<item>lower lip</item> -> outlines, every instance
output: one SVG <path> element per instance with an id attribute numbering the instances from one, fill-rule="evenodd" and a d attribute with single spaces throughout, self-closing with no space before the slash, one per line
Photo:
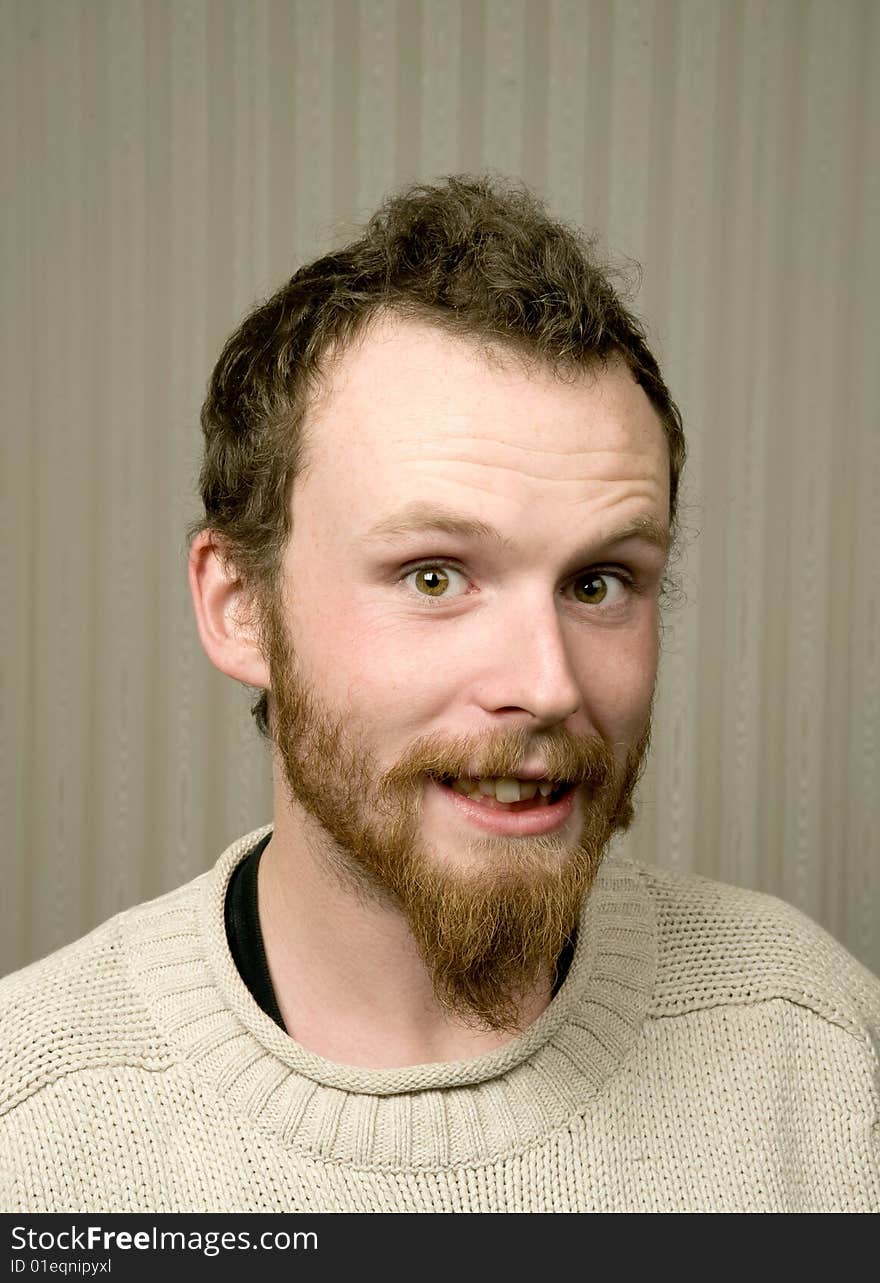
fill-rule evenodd
<path id="1" fill-rule="evenodd" d="M 455 807 L 464 818 L 486 831 L 502 835 L 529 836 L 552 832 L 561 827 L 570 817 L 574 809 L 575 789 L 571 789 L 558 800 L 550 804 L 523 811 L 505 811 L 478 803 L 435 780 L 429 780 L 430 786 Z"/>

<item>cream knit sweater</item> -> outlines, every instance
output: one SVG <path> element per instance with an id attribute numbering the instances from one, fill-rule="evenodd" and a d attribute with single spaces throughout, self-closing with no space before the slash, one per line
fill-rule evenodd
<path id="1" fill-rule="evenodd" d="M 879 1211 L 880 1207 L 877 1032 L 880 1027 L 880 983 L 821 929 L 780 900 L 610 856 L 583 911 L 575 956 L 562 988 L 536 1023 L 499 1050 L 470 1060 L 373 1071 L 325 1061 L 292 1040 L 257 1007 L 234 967 L 225 939 L 223 905 L 230 872 L 267 829 L 237 841 L 210 871 L 169 895 L 122 913 L 73 945 L 0 982 L 0 1211 Z"/>

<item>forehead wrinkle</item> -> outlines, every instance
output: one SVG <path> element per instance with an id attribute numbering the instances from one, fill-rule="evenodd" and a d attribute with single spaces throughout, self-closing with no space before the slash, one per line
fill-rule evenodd
<path id="1" fill-rule="evenodd" d="M 616 505 L 631 498 L 651 500 L 656 497 L 656 479 L 651 473 L 644 476 L 634 477 L 612 478 L 613 481 L 630 482 L 634 481 L 644 483 L 644 487 L 630 494 L 600 494 L 599 499 L 604 501 L 600 506 L 605 507 L 609 503 Z M 481 495 L 485 494 L 498 499 L 498 489 L 490 484 L 482 484 L 477 480 L 460 477 L 443 477 L 438 479 L 432 479 L 433 484 L 453 486 L 455 490 L 471 490 Z M 599 486 L 605 489 L 607 483 L 605 478 L 566 478 L 540 479 L 554 482 L 558 485 L 571 486 L 575 484 Z M 567 500 L 568 504 L 577 507 L 586 497 L 581 494 Z M 431 503 L 431 507 L 447 507 L 441 500 L 435 504 Z M 592 508 L 596 506 L 596 501 L 591 494 L 590 499 Z M 420 501 L 414 501 L 412 505 L 404 506 L 415 508 Z M 534 502 L 527 500 L 532 507 Z M 424 501 L 427 507 L 429 501 Z"/>
<path id="2" fill-rule="evenodd" d="M 585 476 L 577 475 L 567 475 L 559 477 L 547 475 L 531 474 L 542 481 L 566 484 L 581 484 L 656 480 L 656 474 L 652 472 L 646 473 L 628 473 L 623 475 L 593 474 Z M 461 464 L 471 468 L 508 471 L 524 475 L 521 465 L 498 462 L 486 462 L 457 455 L 446 458 L 439 457 L 430 461 L 418 456 L 402 459 L 400 463 L 422 465 L 434 463 L 444 463 Z M 643 458 L 638 452 L 632 452 L 634 457 Z M 621 452 L 608 452 L 618 457 Z M 456 478 L 456 484 L 468 484 L 460 481 Z"/>
<path id="3" fill-rule="evenodd" d="M 564 449 L 555 449 L 542 445 L 525 445 L 511 441 L 504 441 L 488 436 L 477 436 L 471 433 L 464 436 L 445 435 L 434 443 L 439 448 L 456 442 L 482 446 L 491 443 L 502 449 L 511 449 L 539 455 L 552 455 L 558 457 L 575 459 L 581 456 L 592 456 L 606 454 L 620 456 L 643 456 L 645 449 L 628 449 L 620 447 L 585 447 L 572 450 Z M 453 457 L 460 457 L 457 452 Z M 399 442 L 406 438 L 398 438 Z"/>
<path id="4" fill-rule="evenodd" d="M 463 451 L 462 446 L 470 446 L 485 454 L 485 446 L 495 445 L 500 453 L 509 449 L 536 455 L 575 460 L 582 457 L 592 459 L 605 455 L 617 458 L 636 458 L 643 459 L 648 451 L 645 446 L 639 447 L 609 446 L 578 449 L 566 449 L 556 450 L 542 446 L 524 446 L 514 442 L 503 442 L 489 437 L 476 437 L 471 434 L 463 437 L 439 437 L 432 441 L 426 440 L 419 441 L 419 454 L 409 454 L 405 449 L 401 451 L 400 458 L 403 462 L 418 460 L 430 453 L 438 458 L 471 462 L 481 462 Z M 405 446 L 411 443 L 408 438 L 396 438 L 389 443 L 393 446 Z M 482 466 L 493 466 L 490 462 Z"/>

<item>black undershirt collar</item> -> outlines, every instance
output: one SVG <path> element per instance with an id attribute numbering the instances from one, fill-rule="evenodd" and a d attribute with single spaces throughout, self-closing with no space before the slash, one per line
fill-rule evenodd
<path id="1" fill-rule="evenodd" d="M 284 1023 L 278 1006 L 267 963 L 258 911 L 258 870 L 260 858 L 272 835 L 272 830 L 263 837 L 242 862 L 237 865 L 228 884 L 225 902 L 225 924 L 227 938 L 232 956 L 241 977 L 259 1006 L 284 1030 Z"/>

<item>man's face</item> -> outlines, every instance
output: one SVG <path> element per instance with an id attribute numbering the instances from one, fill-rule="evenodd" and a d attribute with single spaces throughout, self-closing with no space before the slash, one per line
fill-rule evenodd
<path id="1" fill-rule="evenodd" d="M 284 559 L 282 599 L 270 613 L 269 648 L 275 744 L 292 812 L 319 824 L 329 869 L 362 894 L 393 904 L 405 914 L 441 1002 L 462 1021 L 497 1029 L 513 1027 L 517 1001 L 552 967 L 577 918 L 609 839 L 632 819 L 631 797 L 647 748 L 658 651 L 658 593 L 666 558 L 661 542 L 668 528 L 668 457 L 664 429 L 627 368 L 615 363 L 564 381 L 545 369 L 526 371 L 509 356 L 487 359 L 475 346 L 419 324 L 386 317 L 338 361 L 308 424 L 308 461 L 292 495 L 293 532 Z"/>

